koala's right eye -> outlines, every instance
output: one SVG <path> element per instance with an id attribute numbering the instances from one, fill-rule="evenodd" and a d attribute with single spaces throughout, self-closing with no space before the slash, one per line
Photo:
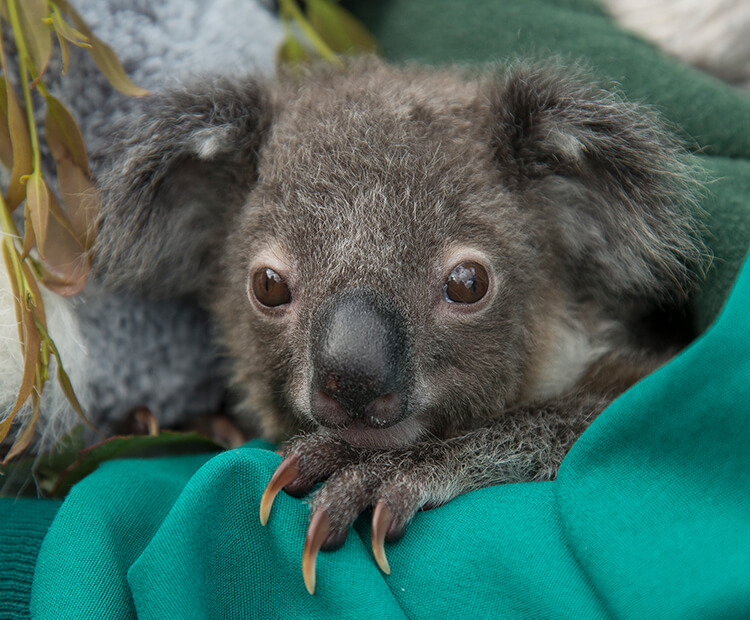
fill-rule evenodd
<path id="1" fill-rule="evenodd" d="M 252 293 L 261 305 L 272 308 L 286 304 L 291 301 L 291 293 L 289 288 L 282 277 L 272 269 L 267 267 L 262 267 L 256 271 L 252 277 Z"/>

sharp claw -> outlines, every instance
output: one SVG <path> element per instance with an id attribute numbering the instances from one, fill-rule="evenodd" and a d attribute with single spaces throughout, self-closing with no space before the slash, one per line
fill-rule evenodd
<path id="1" fill-rule="evenodd" d="M 299 465 L 298 458 L 292 457 L 283 460 L 275 471 L 268 483 L 261 498 L 260 509 L 260 520 L 262 525 L 265 526 L 268 520 L 273 503 L 276 497 L 283 487 L 292 482 L 299 474 Z"/>
<path id="2" fill-rule="evenodd" d="M 392 520 L 392 516 L 391 512 L 383 500 L 377 502 L 373 513 L 371 531 L 372 546 L 374 556 L 378 565 L 383 572 L 388 575 L 390 574 L 390 567 L 385 554 L 384 545 L 385 537 Z"/>
<path id="3" fill-rule="evenodd" d="M 304 546 L 302 560 L 302 569 L 305 585 L 307 590 L 311 595 L 314 594 L 316 583 L 315 567 L 317 555 L 323 543 L 329 535 L 331 531 L 331 525 L 329 517 L 324 510 L 319 508 L 314 512 L 309 525 Z"/>

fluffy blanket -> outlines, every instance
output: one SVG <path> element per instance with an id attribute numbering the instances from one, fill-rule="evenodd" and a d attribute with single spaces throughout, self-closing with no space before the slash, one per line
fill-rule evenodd
<path id="1" fill-rule="evenodd" d="M 0 564 L 7 568 L 0 586 L 0 618 L 25 617 L 32 566 L 36 560 L 31 606 L 33 618 L 392 617 L 499 617 L 503 618 L 580 617 L 738 618 L 750 616 L 750 499 L 746 483 L 750 470 L 750 319 L 750 264 L 740 272 L 750 235 L 750 99 L 722 83 L 681 64 L 615 26 L 593 0 L 537 0 L 475 3 L 459 8 L 448 0 L 391 1 L 354 4 L 381 42 L 387 57 L 435 62 L 480 62 L 528 53 L 583 58 L 594 70 L 619 81 L 628 95 L 660 107 L 694 143 L 713 181 L 705 203 L 714 262 L 694 303 L 696 325 L 704 334 L 675 360 L 628 391 L 595 421 L 573 448 L 554 482 L 498 486 L 463 495 L 443 507 L 418 514 L 402 540 L 386 547 L 393 574 L 384 577 L 372 559 L 367 521 L 359 521 L 342 549 L 319 556 L 316 595 L 306 594 L 299 565 L 308 512 L 304 502 L 282 495 L 277 499 L 269 525 L 263 529 L 257 519 L 260 493 L 280 458 L 260 443 L 217 455 L 110 462 L 76 486 L 64 502 L 1 500 Z"/>

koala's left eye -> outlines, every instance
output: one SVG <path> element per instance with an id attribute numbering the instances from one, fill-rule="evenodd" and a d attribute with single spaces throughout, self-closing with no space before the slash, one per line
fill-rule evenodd
<path id="1" fill-rule="evenodd" d="M 447 301 L 455 303 L 472 304 L 481 300 L 486 294 L 489 288 L 489 276 L 485 268 L 478 263 L 470 261 L 457 264 L 450 273 L 444 286 L 444 294 Z"/>
<path id="2" fill-rule="evenodd" d="M 291 293 L 289 288 L 282 277 L 275 271 L 267 267 L 262 267 L 256 271 L 252 277 L 252 291 L 257 300 L 264 306 L 269 307 L 276 307 L 291 302 Z"/>

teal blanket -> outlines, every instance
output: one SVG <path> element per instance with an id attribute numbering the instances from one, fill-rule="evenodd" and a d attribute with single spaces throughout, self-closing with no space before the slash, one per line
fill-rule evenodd
<path id="1" fill-rule="evenodd" d="M 418 514 L 403 539 L 387 548 L 392 574 L 382 575 L 371 556 L 368 521 L 361 519 L 341 550 L 319 556 L 316 594 L 307 594 L 299 567 L 308 514 L 304 502 L 282 494 L 265 529 L 258 521 L 259 496 L 281 457 L 257 444 L 217 455 L 109 462 L 76 486 L 63 504 L 41 547 L 31 603 L 34 619 L 308 618 L 680 618 L 746 618 L 750 613 L 750 448 L 750 331 L 746 309 L 750 306 L 750 267 L 748 263 L 719 321 L 678 358 L 627 393 L 602 414 L 571 450 L 556 481 L 491 487 L 462 496 L 440 508 Z"/>
<path id="2" fill-rule="evenodd" d="M 260 443 L 217 455 L 109 462 L 76 486 L 59 510 L 39 550 L 31 600 L 33 618 L 305 618 L 478 618 L 747 618 L 750 611 L 750 262 L 739 272 L 750 241 L 750 99 L 715 80 L 677 63 L 638 39 L 617 29 L 591 0 L 539 0 L 457 3 L 446 0 L 355 2 L 354 7 L 382 43 L 386 57 L 434 62 L 479 62 L 521 54 L 557 54 L 583 59 L 595 70 L 620 82 L 627 95 L 656 105 L 692 139 L 714 181 L 704 206 L 711 215 L 707 223 L 715 260 L 694 303 L 696 322 L 703 335 L 675 360 L 631 389 L 602 414 L 575 445 L 554 482 L 498 486 L 463 495 L 443 507 L 418 514 L 402 540 L 386 547 L 392 575 L 382 575 L 371 556 L 368 522 L 360 520 L 342 549 L 318 557 L 316 595 L 307 595 L 299 566 L 308 514 L 304 502 L 280 494 L 268 527 L 260 527 L 258 500 L 280 458 Z M 34 559 L 41 535 L 58 504 L 0 502 L 0 542 L 15 534 L 16 545 L 0 544 L 0 618 L 22 617 L 23 587 L 30 579 L 20 570 L 23 558 Z M 10 586 L 17 588 L 12 608 L 6 601 Z"/>

